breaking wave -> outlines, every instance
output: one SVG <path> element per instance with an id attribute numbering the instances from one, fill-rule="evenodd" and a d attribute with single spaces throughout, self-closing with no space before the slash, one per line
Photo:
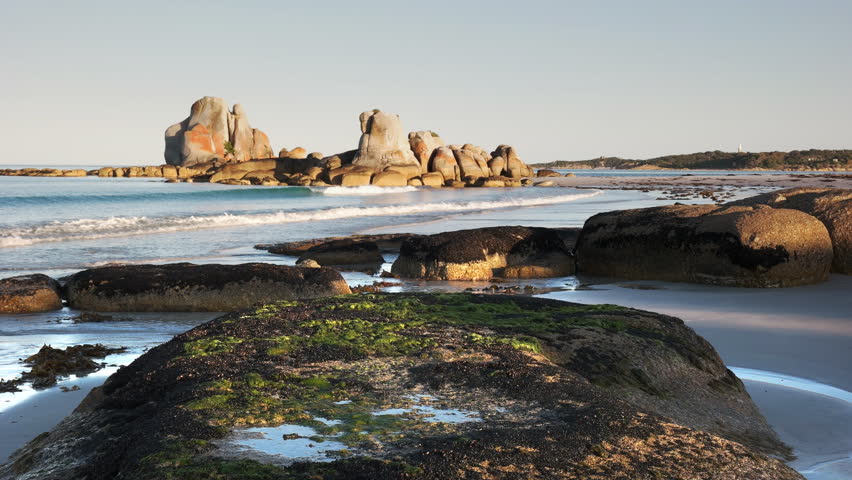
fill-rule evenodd
<path id="1" fill-rule="evenodd" d="M 202 229 L 330 220 L 361 217 L 471 211 L 556 204 L 569 202 L 598 195 L 601 191 L 531 198 L 519 198 L 503 200 L 458 202 L 440 202 L 383 206 L 353 207 L 340 207 L 303 211 L 280 211 L 267 213 L 235 214 L 228 213 L 212 215 L 158 217 L 136 216 L 84 219 L 62 222 L 53 222 L 38 226 L 9 229 L 0 233 L 0 248 L 51 242 L 71 241 L 173 232 Z"/>

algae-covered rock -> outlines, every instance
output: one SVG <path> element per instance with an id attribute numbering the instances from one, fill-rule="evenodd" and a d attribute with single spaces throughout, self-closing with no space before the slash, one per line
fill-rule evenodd
<path id="1" fill-rule="evenodd" d="M 66 286 L 69 305 L 75 309 L 101 311 L 225 311 L 247 307 L 256 303 L 351 293 L 345 281 L 335 270 L 294 267 L 262 263 L 252 263 L 233 265 L 179 263 L 162 265 L 129 265 L 94 268 L 77 273 L 70 277 Z"/>
<path id="2" fill-rule="evenodd" d="M 632 479 L 678 478 L 776 480 L 803 478 L 767 453 L 785 455 L 789 453 L 766 424 L 734 375 L 726 369 L 711 346 L 676 318 L 610 305 L 587 306 L 542 299 L 478 295 L 371 294 L 279 303 L 229 314 L 188 331 L 149 351 L 89 395 L 71 416 L 15 453 L 0 469 L 0 478 L 175 479 L 205 478 L 302 479 L 555 479 Z"/>

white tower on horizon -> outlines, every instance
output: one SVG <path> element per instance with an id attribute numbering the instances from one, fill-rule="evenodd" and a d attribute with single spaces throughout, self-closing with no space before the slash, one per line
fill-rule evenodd
<path id="1" fill-rule="evenodd" d="M 737 153 L 743 153 L 743 148 L 742 144 L 739 144 Z"/>

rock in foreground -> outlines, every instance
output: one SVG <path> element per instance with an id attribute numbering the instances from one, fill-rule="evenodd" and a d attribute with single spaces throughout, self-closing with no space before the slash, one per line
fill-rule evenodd
<path id="1" fill-rule="evenodd" d="M 40 274 L 34 274 L 7 278 L 0 280 L 0 313 L 32 313 L 58 310 L 62 308 L 58 282 L 48 276 Z"/>
<path id="2" fill-rule="evenodd" d="M 349 287 L 337 271 L 323 268 L 303 268 L 260 263 L 229 265 L 180 263 L 164 265 L 134 265 L 94 268 L 74 274 L 66 285 L 69 304 L 72 308 L 95 311 L 227 311 L 246 307 L 258 303 L 336 295 L 350 293 Z"/>
<path id="3" fill-rule="evenodd" d="M 368 295 L 290 302 L 229 314 L 178 336 L 142 356 L 91 393 L 70 417 L 14 454 L 0 470 L 0 478 L 175 479 L 206 478 L 321 479 L 634 479 L 679 478 L 771 480 L 802 479 L 784 464 L 757 452 L 787 453 L 757 411 L 735 376 L 727 371 L 710 345 L 675 318 L 614 306 L 587 306 L 547 300 L 457 294 L 453 295 Z"/>
<path id="4" fill-rule="evenodd" d="M 825 225 L 832 240 L 834 255 L 832 269 L 834 273 L 852 274 L 852 190 L 831 188 L 792 188 L 759 195 L 739 201 L 729 203 L 729 205 L 767 205 L 774 208 L 793 209 L 804 212 L 815 217 Z"/>
<path id="5" fill-rule="evenodd" d="M 494 227 L 441 233 L 407 239 L 401 246 L 399 258 L 392 265 L 392 272 L 400 277 L 433 280 L 488 280 L 494 277 L 524 278 L 554 277 L 574 274 L 574 260 L 558 231 L 553 229 L 513 226 L 509 227 Z"/>
<path id="6" fill-rule="evenodd" d="M 822 282 L 827 279 L 832 260 L 831 240 L 826 229 L 816 218 L 796 210 L 741 207 L 722 208 L 710 205 L 675 205 L 601 213 L 587 220 L 577 242 L 577 268 L 580 273 L 620 278 L 702 283 L 741 287 L 784 287 Z"/>

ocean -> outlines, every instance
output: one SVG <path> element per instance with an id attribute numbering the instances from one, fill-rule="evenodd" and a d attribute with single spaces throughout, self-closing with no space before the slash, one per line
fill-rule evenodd
<path id="1" fill-rule="evenodd" d="M 234 186 L 200 183 L 165 183 L 159 179 L 133 178 L 108 179 L 92 177 L 72 178 L 0 177 L 0 277 L 36 272 L 59 276 L 89 267 L 111 263 L 158 262 L 268 261 L 277 258 L 253 249 L 253 245 L 366 232 L 378 229 L 398 231 L 433 231 L 504 224 L 552 226 L 580 226 L 587 217 L 600 211 L 660 204 L 653 193 L 547 188 L 465 189 L 437 189 L 406 187 L 331 187 L 323 188 Z"/>
<path id="2" fill-rule="evenodd" d="M 561 187 L 434 189 L 425 188 L 333 187 L 323 188 L 232 186 L 201 183 L 165 183 L 161 179 L 0 177 L 0 278 L 39 272 L 59 278 L 83 269 L 113 263 L 224 263 L 265 262 L 293 264 L 296 259 L 255 249 L 255 245 L 361 233 L 426 233 L 500 225 L 580 227 L 588 217 L 603 211 L 671 204 L 676 200 L 661 200 L 660 191 L 578 189 Z M 836 478 L 832 472 L 851 468 L 852 437 L 843 427 L 852 417 L 852 403 L 847 399 L 852 383 L 842 366 L 848 364 L 850 330 L 847 313 L 852 310 L 850 277 L 834 276 L 826 284 L 783 289 L 742 289 L 659 282 L 629 282 L 573 276 L 520 282 L 540 288 L 544 296 L 583 303 L 617 303 L 679 316 L 713 343 L 727 364 L 744 378 L 750 393 L 771 423 L 800 456 L 794 465 L 811 479 Z M 48 343 L 58 348 L 87 342 L 129 347 L 126 353 L 107 357 L 105 369 L 86 377 L 61 380 L 60 386 L 78 389 L 62 393 L 55 388 L 39 391 L 23 385 L 22 392 L 0 394 L 0 428 L 9 433 L 0 439 L 0 461 L 34 435 L 50 428 L 75 407 L 86 393 L 123 365 L 187 328 L 219 316 L 215 313 L 120 313 L 104 323 L 76 323 L 77 311 L 66 308 L 45 314 L 0 315 L 0 378 L 13 378 L 24 368 L 19 361 Z M 488 282 L 405 282 L 394 290 L 459 290 L 487 286 Z M 821 426 L 816 430 L 795 425 L 789 412 L 802 410 L 809 404 L 807 422 Z M 343 273 L 350 285 L 368 284 L 380 278 L 362 273 Z M 653 171 L 643 175 L 676 176 L 697 172 Z M 754 188 L 733 191 L 740 197 L 755 194 Z M 601 174 L 596 171 L 576 171 L 578 176 Z M 607 171 L 609 175 L 634 173 Z"/>

